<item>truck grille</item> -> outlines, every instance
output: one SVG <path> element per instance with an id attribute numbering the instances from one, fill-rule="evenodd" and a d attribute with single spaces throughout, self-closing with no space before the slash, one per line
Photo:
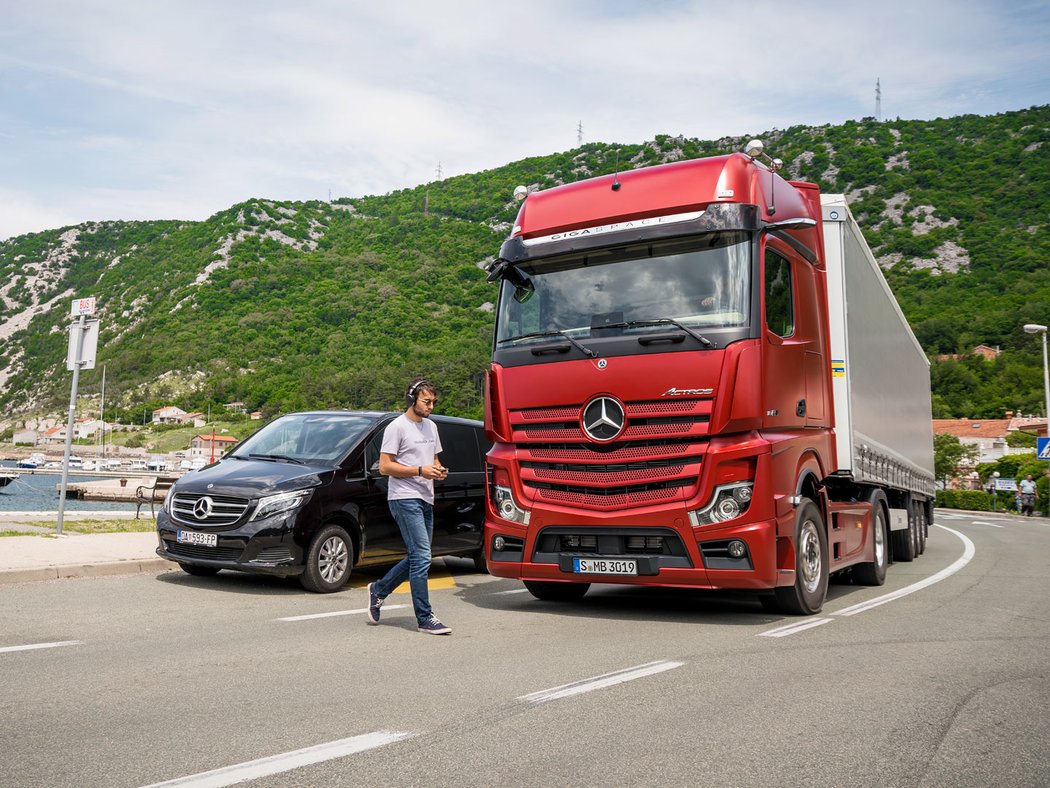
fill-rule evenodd
<path id="1" fill-rule="evenodd" d="M 186 493 L 175 494 L 171 502 L 173 519 L 187 525 L 197 527 L 217 527 L 233 525 L 243 516 L 250 503 L 249 499 L 219 496 L 207 496 L 211 501 L 211 511 L 209 515 L 202 519 L 195 516 L 194 509 L 200 499 L 206 497 L 202 494 Z"/>
<path id="2" fill-rule="evenodd" d="M 669 401 L 642 401 L 625 403 L 626 425 L 620 437 L 609 445 L 590 441 L 579 422 L 583 404 L 512 411 L 510 415 L 522 483 L 535 500 L 599 510 L 623 509 L 683 500 L 694 494 L 707 444 L 707 437 L 713 399 L 694 398 Z"/>

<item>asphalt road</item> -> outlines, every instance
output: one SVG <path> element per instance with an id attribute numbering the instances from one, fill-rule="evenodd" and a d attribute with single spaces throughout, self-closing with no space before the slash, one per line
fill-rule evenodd
<path id="1" fill-rule="evenodd" d="M 323 785 L 996 785 L 1050 784 L 1050 521 L 1003 516 L 974 517 L 939 511 L 924 556 L 910 564 L 895 564 L 881 589 L 833 584 L 823 613 L 806 619 L 766 614 L 754 599 L 687 591 L 596 587 L 578 604 L 543 603 L 520 591 L 520 584 L 473 573 L 469 563 L 450 561 L 451 576 L 435 578 L 434 609 L 455 631 L 450 638 L 416 633 L 407 595 L 391 596 L 380 627 L 365 626 L 365 575 L 355 577 L 357 587 L 329 596 L 307 594 L 290 582 L 228 573 L 205 579 L 172 572 L 12 585 L 0 590 L 0 785 L 140 786 L 183 778 L 196 785 L 227 785 L 250 778 L 252 786 Z"/>

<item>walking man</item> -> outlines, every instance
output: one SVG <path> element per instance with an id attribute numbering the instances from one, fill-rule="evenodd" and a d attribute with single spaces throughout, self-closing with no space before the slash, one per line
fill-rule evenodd
<path id="1" fill-rule="evenodd" d="M 1021 501 L 1021 514 L 1031 517 L 1033 515 L 1035 500 L 1038 494 L 1036 484 L 1031 473 L 1026 478 L 1019 483 L 1019 490 Z"/>
<path id="2" fill-rule="evenodd" d="M 434 616 L 429 599 L 428 584 L 433 526 L 434 481 L 445 479 L 449 471 L 442 466 L 437 456 L 442 448 L 436 425 L 429 418 L 437 400 L 435 387 L 424 378 L 416 378 L 406 392 L 407 410 L 386 427 L 380 450 L 380 473 L 388 478 L 388 506 L 398 525 L 407 549 L 407 557 L 394 566 L 379 580 L 368 585 L 369 603 L 367 614 L 370 625 L 379 624 L 381 606 L 389 594 L 407 579 L 410 584 L 412 600 L 419 632 L 436 635 L 449 635 L 452 631 Z"/>

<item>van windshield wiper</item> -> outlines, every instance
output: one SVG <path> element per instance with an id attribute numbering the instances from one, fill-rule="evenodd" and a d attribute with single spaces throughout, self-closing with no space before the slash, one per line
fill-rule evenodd
<path id="1" fill-rule="evenodd" d="M 655 325 L 663 325 L 667 324 L 672 325 L 682 330 L 694 338 L 706 347 L 713 345 L 712 341 L 675 319 L 669 318 L 655 318 L 646 320 L 635 320 L 616 323 L 601 326 L 602 329 L 615 328 L 626 328 Z"/>
<path id="2" fill-rule="evenodd" d="M 585 346 L 580 343 L 564 331 L 560 330 L 543 332 L 536 332 L 507 338 L 502 342 L 511 342 L 524 339 L 552 337 L 558 336 L 568 340 L 571 344 L 589 357 L 593 357 L 598 356 L 596 352 Z"/>
<path id="3" fill-rule="evenodd" d="M 252 459 L 264 459 L 276 461 L 283 461 L 303 465 L 307 464 L 304 461 L 290 456 L 275 454 L 263 454 L 249 453 L 247 456 Z"/>

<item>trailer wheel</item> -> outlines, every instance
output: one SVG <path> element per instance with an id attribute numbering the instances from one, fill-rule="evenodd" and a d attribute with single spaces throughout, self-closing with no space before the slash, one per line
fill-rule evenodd
<path id="1" fill-rule="evenodd" d="M 537 599 L 548 601 L 575 601 L 581 599 L 588 591 L 590 583 L 569 583 L 534 581 L 523 581 L 528 591 Z"/>
<path id="2" fill-rule="evenodd" d="M 796 576 L 794 585 L 790 587 L 779 587 L 775 589 L 776 599 L 782 611 L 795 614 L 810 615 L 820 611 L 826 596 L 829 580 L 827 535 L 824 522 L 816 503 L 807 499 L 797 508 L 795 532 L 795 566 Z"/>
<path id="3" fill-rule="evenodd" d="M 874 560 L 869 563 L 864 563 L 854 566 L 852 574 L 855 582 L 862 585 L 875 586 L 880 586 L 884 584 L 887 571 L 889 554 L 888 527 L 885 510 L 880 501 L 876 501 L 874 505 L 873 516 Z"/>
<path id="4" fill-rule="evenodd" d="M 917 542 L 917 529 L 915 511 L 909 508 L 909 526 L 905 529 L 893 531 L 891 537 L 893 560 L 903 562 L 912 562 L 916 556 Z"/>
<path id="5" fill-rule="evenodd" d="M 917 555 L 922 555 L 925 551 L 928 532 L 928 528 L 926 522 L 924 507 L 916 506 L 916 517 L 918 546 Z"/>

